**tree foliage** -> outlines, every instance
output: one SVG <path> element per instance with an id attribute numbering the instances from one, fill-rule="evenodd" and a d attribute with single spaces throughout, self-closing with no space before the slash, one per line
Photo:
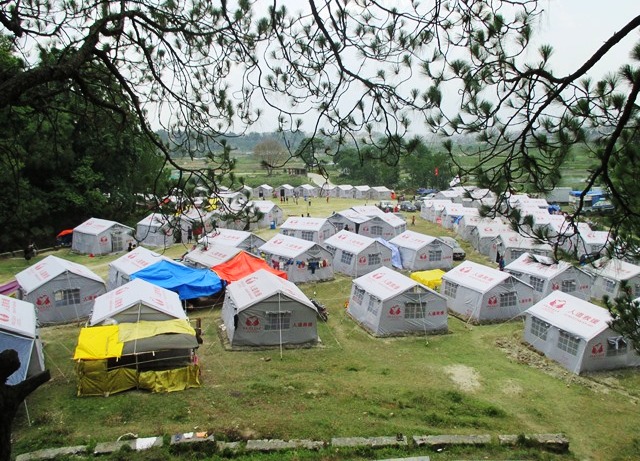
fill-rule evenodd
<path id="1" fill-rule="evenodd" d="M 281 167 L 289 157 L 286 148 L 278 141 L 274 139 L 267 139 L 257 144 L 254 149 L 254 155 L 260 159 L 262 165 L 267 171 L 269 176 L 271 176 L 275 168 Z"/>

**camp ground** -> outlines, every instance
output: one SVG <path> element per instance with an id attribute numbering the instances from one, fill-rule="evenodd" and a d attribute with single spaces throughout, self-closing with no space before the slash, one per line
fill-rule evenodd
<path id="1" fill-rule="evenodd" d="M 74 355 L 76 366 L 78 396 L 106 396 L 131 389 L 140 389 L 155 392 L 166 392 L 177 391 L 200 386 L 200 370 L 195 352 L 198 347 L 198 342 L 195 331 L 186 319 L 176 319 L 159 321 L 146 321 L 87 327 L 81 329 Z"/>
<path id="2" fill-rule="evenodd" d="M 298 217 L 289 217 L 280 227 L 280 233 L 284 235 L 322 244 L 328 238 L 335 234 L 336 230 L 333 224 L 327 218 Z"/>
<path id="3" fill-rule="evenodd" d="M 11 349 L 17 352 L 21 367 L 8 377 L 6 384 L 15 385 L 45 370 L 45 366 L 42 343 L 38 334 L 35 306 L 31 303 L 6 296 L 0 294 L 0 352 Z"/>
<path id="4" fill-rule="evenodd" d="M 371 217 L 360 213 L 352 209 L 346 209 L 334 213 L 326 219 L 333 224 L 336 229 L 336 232 L 340 230 L 346 230 L 358 233 L 361 225 L 371 220 Z"/>
<path id="5" fill-rule="evenodd" d="M 130 281 L 130 276 L 134 273 L 158 262 L 162 260 L 170 260 L 166 257 L 143 247 L 138 246 L 131 251 L 124 254 L 120 257 L 109 263 L 108 279 L 107 284 L 107 292 Z"/>
<path id="6" fill-rule="evenodd" d="M 640 358 L 633 348 L 631 342 L 609 327 L 611 319 L 610 313 L 605 309 L 561 291 L 554 291 L 526 311 L 525 322 L 524 340 L 547 357 L 557 362 L 572 373 L 579 374 L 583 372 L 613 369 L 640 365 Z"/>
<path id="7" fill-rule="evenodd" d="M 75 322 L 87 318 L 90 314 L 94 299 L 106 292 L 106 287 L 102 278 L 84 266 L 55 256 L 50 255 L 37 263 L 18 273 L 15 277 L 20 286 L 18 292 L 18 298 L 34 304 L 37 310 L 38 321 L 43 325 Z"/>
<path id="8" fill-rule="evenodd" d="M 294 284 L 264 270 L 258 271 L 229 285 L 226 290 L 222 313 L 227 338 L 231 347 L 251 346 L 266 347 L 294 345 L 314 345 L 318 342 L 317 327 L 317 311 L 314 305 L 304 293 Z"/>
<path id="9" fill-rule="evenodd" d="M 491 251 L 488 257 L 493 261 L 498 261 L 498 254 L 504 258 L 505 264 L 509 264 L 526 252 L 542 256 L 553 257 L 553 248 L 548 244 L 542 244 L 538 243 L 532 238 L 524 236 L 512 231 L 508 231 L 501 233 L 493 239 L 491 246 Z"/>
<path id="10" fill-rule="evenodd" d="M 450 269 L 453 265 L 453 248 L 437 238 L 409 230 L 405 231 L 388 242 L 399 248 L 403 268 L 408 270 L 419 271 L 430 269 Z"/>
<path id="11" fill-rule="evenodd" d="M 584 300 L 589 300 L 591 295 L 592 276 L 583 270 L 565 261 L 557 261 L 551 258 L 525 253 L 516 260 L 505 266 L 504 270 L 519 279 L 527 283 L 533 287 L 534 303 L 545 297 L 553 291 L 559 290 Z"/>
<path id="12" fill-rule="evenodd" d="M 266 241 L 259 236 L 247 231 L 219 228 L 214 231 L 206 235 L 203 240 L 205 245 L 217 244 L 221 244 L 229 246 L 237 247 L 253 254 L 258 254 L 258 248 Z"/>
<path id="13" fill-rule="evenodd" d="M 440 294 L 397 272 L 386 267 L 382 267 L 365 275 L 353 280 L 347 312 L 356 322 L 375 336 L 392 336 L 413 333 L 421 333 L 425 334 L 446 332 L 448 328 L 446 300 Z"/>
<path id="14" fill-rule="evenodd" d="M 182 260 L 183 263 L 191 267 L 204 268 L 211 268 L 227 261 L 231 259 L 239 253 L 245 251 L 240 248 L 221 244 L 210 244 L 208 245 L 198 245 L 192 250 L 185 254 Z"/>
<path id="15" fill-rule="evenodd" d="M 591 292 L 591 297 L 600 300 L 606 295 L 613 299 L 619 296 L 621 293 L 622 282 L 626 282 L 634 298 L 640 297 L 640 266 L 635 265 L 620 259 L 612 259 L 602 258 L 590 264 L 585 265 L 583 268 L 594 276 Z"/>
<path id="16" fill-rule="evenodd" d="M 511 320 L 522 315 L 533 303 L 533 288 L 529 285 L 506 272 L 495 269 L 470 261 L 465 261 L 459 265 L 448 271 L 442 278 L 441 293 L 447 300 L 447 305 L 450 311 L 472 323 L 484 323 Z"/>
<path id="17" fill-rule="evenodd" d="M 137 223 L 136 228 L 136 239 L 140 245 L 144 245 L 152 247 L 159 247 L 166 248 L 174 244 L 173 230 L 169 218 L 165 215 L 153 212 Z"/>
<path id="18" fill-rule="evenodd" d="M 108 254 L 125 250 L 131 240 L 133 240 L 134 229 L 125 225 L 112 221 L 96 218 L 91 218 L 73 229 L 72 250 L 78 253 L 98 255 Z"/>
<path id="19" fill-rule="evenodd" d="M 133 323 L 143 321 L 157 321 L 177 319 L 187 319 L 179 298 L 176 293 L 140 279 L 135 279 L 123 285 L 96 298 L 89 322 L 90 327 L 101 324 L 126 323 Z"/>
<path id="20" fill-rule="evenodd" d="M 333 256 L 333 263 L 334 271 L 355 277 L 361 276 L 378 268 L 384 266 L 389 267 L 392 265 L 391 258 L 392 254 L 391 250 L 384 245 L 374 239 L 348 231 L 342 230 L 325 241 L 325 247 Z"/>
<path id="21" fill-rule="evenodd" d="M 373 238 L 382 238 L 386 240 L 389 240 L 399 235 L 406 230 L 406 221 L 392 213 L 382 213 L 371 216 L 370 220 L 360 226 L 359 230 L 359 234 Z"/>
<path id="22" fill-rule="evenodd" d="M 331 253 L 322 246 L 314 242 L 278 233 L 259 248 L 260 254 L 272 268 L 286 272 L 288 280 L 295 283 L 314 282 L 332 280 L 334 276 Z"/>
<path id="23" fill-rule="evenodd" d="M 442 278 L 446 271 L 439 269 L 434 269 L 430 270 L 411 272 L 410 278 L 423 285 L 436 291 L 440 292 L 440 287 L 442 283 Z"/>

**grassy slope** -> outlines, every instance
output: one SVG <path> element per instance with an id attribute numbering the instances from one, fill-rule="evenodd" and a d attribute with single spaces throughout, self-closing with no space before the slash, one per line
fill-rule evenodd
<path id="1" fill-rule="evenodd" d="M 76 398 L 72 356 L 80 326 L 72 325 L 44 328 L 45 354 L 54 379 L 27 400 L 33 425 L 29 426 L 23 414 L 17 421 L 14 429 L 15 453 L 59 445 L 113 440 L 128 431 L 144 436 L 206 429 L 226 438 L 259 437 L 329 439 L 336 436 L 361 436 L 405 434 L 565 432 L 571 441 L 572 450 L 579 459 L 634 459 L 640 415 L 637 410 L 640 379 L 636 370 L 597 374 L 596 380 L 575 377 L 544 361 L 520 346 L 522 323 L 469 327 L 457 319 L 450 319 L 450 334 L 441 336 L 376 339 L 366 334 L 344 314 L 343 304 L 349 295 L 350 279 L 338 276 L 336 281 L 300 287 L 326 304 L 330 311 L 329 323 L 318 325 L 322 346 L 313 349 L 245 352 L 225 352 L 218 337 L 219 310 L 193 312 L 191 316 L 203 319 L 204 343 L 199 352 L 203 371 L 202 388 L 168 394 L 129 392 L 105 398 Z M 282 205 L 291 216 L 309 212 L 313 216 L 324 216 L 362 201 L 333 199 L 328 203 L 317 198 L 308 209 L 302 201 Z M 88 258 L 62 251 L 57 254 L 87 265 L 105 277 L 111 257 Z M 28 265 L 22 259 L 0 260 L 0 281 L 8 278 Z M 434 235 L 454 235 L 418 218 L 415 230 Z M 464 244 L 470 259 L 486 263 L 486 259 Z M 176 257 L 186 250 L 178 245 L 167 252 Z M 266 230 L 260 233 L 268 238 L 276 231 Z M 538 364 L 529 367 L 522 359 Z M 516 348 L 520 356 L 506 351 Z"/>

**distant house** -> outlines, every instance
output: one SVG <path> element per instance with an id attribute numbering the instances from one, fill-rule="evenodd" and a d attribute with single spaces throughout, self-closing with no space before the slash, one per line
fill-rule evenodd
<path id="1" fill-rule="evenodd" d="M 592 276 L 581 269 L 565 261 L 556 261 L 551 258 L 524 253 L 517 259 L 506 266 L 504 270 L 533 287 L 534 302 L 537 302 L 552 292 L 558 290 L 587 301 L 590 299 Z"/>
<path id="2" fill-rule="evenodd" d="M 403 268 L 408 270 L 417 271 L 421 271 L 429 269 L 450 269 L 453 264 L 453 248 L 437 238 L 409 230 L 407 230 L 388 241 L 392 244 L 398 247 L 401 257 Z"/>
<path id="3" fill-rule="evenodd" d="M 391 258 L 391 250 L 381 243 L 372 238 L 356 234 L 349 231 L 343 230 L 324 241 L 324 246 L 333 256 L 333 261 L 334 271 L 355 277 L 363 275 L 383 266 L 389 267 L 392 265 Z"/>
<path id="4" fill-rule="evenodd" d="M 127 249 L 128 245 L 133 239 L 134 229 L 116 222 L 97 218 L 91 218 L 73 229 L 72 246 L 73 251 L 83 254 L 103 255 L 123 251 Z"/>
<path id="5" fill-rule="evenodd" d="M 142 245 L 165 248 L 174 244 L 174 239 L 172 226 L 169 217 L 165 215 L 157 213 L 152 213 L 137 223 L 136 230 L 136 240 Z"/>
<path id="6" fill-rule="evenodd" d="M 281 234 L 306 240 L 322 244 L 328 238 L 336 233 L 335 226 L 326 218 L 300 217 L 289 217 L 280 227 Z"/>
<path id="7" fill-rule="evenodd" d="M 87 318 L 90 314 L 95 298 L 106 292 L 106 287 L 102 278 L 84 266 L 55 256 L 51 255 L 15 275 L 15 277 L 20 286 L 18 293 L 18 298 L 36 305 L 38 321 L 43 325 L 52 324 L 69 323 Z"/>
<path id="8" fill-rule="evenodd" d="M 474 323 L 482 323 L 511 320 L 522 315 L 533 303 L 533 288 L 529 285 L 506 272 L 469 261 L 464 262 L 445 273 L 442 278 L 441 293 L 447 300 L 447 305 L 450 311 L 467 320 Z"/>
<path id="9" fill-rule="evenodd" d="M 250 202 L 249 206 L 254 208 L 262 214 L 262 218 L 255 223 L 256 228 L 268 228 L 274 226 L 279 226 L 284 220 L 284 212 L 280 206 L 273 202 L 268 200 L 259 200 Z"/>
<path id="10" fill-rule="evenodd" d="M 316 282 L 330 280 L 334 278 L 332 259 L 331 253 L 320 245 L 314 242 L 281 234 L 277 234 L 259 248 L 260 253 L 271 267 L 286 272 L 288 280 L 295 283 Z"/>
<path id="11" fill-rule="evenodd" d="M 561 291 L 554 291 L 526 311 L 524 334 L 524 340 L 533 347 L 571 372 L 577 374 L 588 371 L 595 371 L 640 366 L 640 358 L 635 351 L 631 342 L 610 328 L 611 314 L 605 309 Z"/>
<path id="12" fill-rule="evenodd" d="M 353 280 L 347 312 L 356 322 L 375 336 L 392 336 L 413 333 L 420 333 L 425 334 L 446 332 L 448 328 L 446 300 L 438 293 L 399 273 L 386 267 L 385 266 Z"/>

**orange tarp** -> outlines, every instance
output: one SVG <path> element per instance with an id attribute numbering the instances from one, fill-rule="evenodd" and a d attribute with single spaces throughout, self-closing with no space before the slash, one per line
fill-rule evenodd
<path id="1" fill-rule="evenodd" d="M 244 251 L 242 251 L 228 261 L 211 268 L 220 278 L 228 283 L 238 280 L 260 269 L 264 269 L 284 279 L 288 279 L 286 272 L 274 269 L 268 265 L 265 261 Z"/>

